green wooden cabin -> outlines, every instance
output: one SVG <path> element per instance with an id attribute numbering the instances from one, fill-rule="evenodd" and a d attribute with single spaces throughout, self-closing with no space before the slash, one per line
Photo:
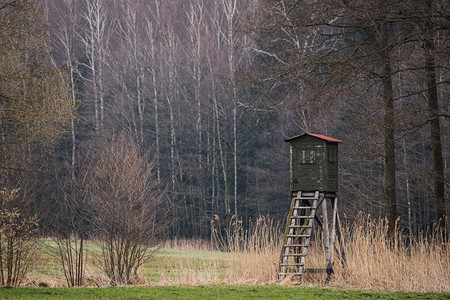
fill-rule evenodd
<path id="1" fill-rule="evenodd" d="M 338 192 L 338 144 L 343 142 L 342 141 L 322 135 L 309 133 L 306 133 L 284 140 L 290 143 L 290 177 L 291 191 L 309 191 Z"/>

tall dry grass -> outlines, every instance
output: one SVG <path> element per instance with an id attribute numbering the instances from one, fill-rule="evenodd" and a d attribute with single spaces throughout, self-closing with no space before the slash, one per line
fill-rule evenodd
<path id="1" fill-rule="evenodd" d="M 261 216 L 254 220 L 250 219 L 248 223 L 245 227 L 242 220 L 236 220 L 235 216 L 232 217 L 227 227 L 223 229 L 220 227 L 219 218 L 216 214 L 215 219 L 211 221 L 211 244 L 214 249 L 227 252 L 248 253 L 252 253 L 259 254 L 277 251 L 281 245 L 281 235 L 283 231 L 279 222 L 275 222 L 268 216 Z"/>
<path id="2" fill-rule="evenodd" d="M 396 235 L 392 242 L 387 239 L 387 224 L 384 220 L 379 221 L 368 218 L 360 218 L 353 224 L 346 226 L 345 248 L 347 252 L 347 263 L 345 267 L 337 263 L 335 273 L 333 277 L 333 284 L 339 286 L 382 290 L 426 292 L 450 292 L 450 255 L 448 245 L 442 244 L 442 238 L 435 235 L 416 238 L 404 236 L 400 234 Z"/>
<path id="3" fill-rule="evenodd" d="M 169 239 L 162 242 L 161 247 L 162 248 L 170 249 L 187 250 L 205 250 L 207 251 L 214 250 L 210 241 L 203 239 L 189 239 L 174 237 L 173 239 Z"/>
<path id="4" fill-rule="evenodd" d="M 334 272 L 330 285 L 339 287 L 378 290 L 428 292 L 450 292 L 450 257 L 448 247 L 435 236 L 425 238 L 409 239 L 400 235 L 396 236 L 392 244 L 387 238 L 387 222 L 364 218 L 360 218 L 355 222 L 344 227 L 344 243 L 347 259 L 344 267 L 336 254 Z M 249 229 L 244 229 L 241 221 L 233 219 L 226 229 L 216 228 L 213 220 L 212 246 L 224 252 L 217 252 L 210 257 L 198 260 L 180 259 L 177 264 L 178 276 L 161 276 L 161 284 L 264 284 L 276 282 L 276 275 L 281 248 L 282 228 L 267 217 L 262 217 L 250 223 Z M 325 268 L 325 256 L 321 239 L 311 243 L 307 259 L 306 268 Z M 313 285 L 325 283 L 326 274 L 304 274 L 302 284 Z"/>

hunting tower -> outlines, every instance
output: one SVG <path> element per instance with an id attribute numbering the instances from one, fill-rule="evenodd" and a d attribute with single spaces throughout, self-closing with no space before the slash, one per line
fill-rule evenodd
<path id="1" fill-rule="evenodd" d="M 290 144 L 290 171 L 291 205 L 288 216 L 281 255 L 279 264 L 278 279 L 281 280 L 288 276 L 295 277 L 300 284 L 303 272 L 316 273 L 327 272 L 327 281 L 330 280 L 332 272 L 336 237 L 341 238 L 341 232 L 337 207 L 338 175 L 338 144 L 342 141 L 319 134 L 305 133 L 284 140 Z M 305 269 L 306 258 L 315 222 L 323 232 L 322 236 L 325 238 L 325 255 L 326 269 Z M 340 255 L 345 261 L 345 254 L 341 243 Z M 328 217 L 328 205 L 331 209 L 331 213 Z"/>
<path id="2" fill-rule="evenodd" d="M 290 143 L 290 153 L 291 191 L 307 191 L 338 192 L 338 144 L 343 142 L 339 140 L 316 134 L 305 133 L 301 135 L 295 136 L 285 140 Z"/>

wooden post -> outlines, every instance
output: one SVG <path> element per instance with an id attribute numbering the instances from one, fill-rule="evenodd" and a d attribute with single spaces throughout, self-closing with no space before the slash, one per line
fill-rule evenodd
<path id="1" fill-rule="evenodd" d="M 329 275 L 330 258 L 330 244 L 329 227 L 328 220 L 327 203 L 326 198 L 322 203 L 323 224 L 323 228 L 325 241 L 325 249 L 326 265 L 327 277 L 327 281 L 329 281 L 330 273 Z"/>
<path id="2" fill-rule="evenodd" d="M 344 242 L 341 230 L 341 225 L 337 207 L 336 208 L 336 213 L 337 221 L 336 225 L 337 233 L 339 241 L 341 253 L 341 261 L 344 267 L 347 265 L 346 256 Z"/>
<path id="3" fill-rule="evenodd" d="M 332 203 L 332 223 L 330 247 L 330 255 L 329 264 L 327 264 L 327 282 L 331 279 L 331 275 L 333 272 L 333 264 L 335 244 L 336 227 L 337 217 L 337 197 L 335 197 L 331 199 Z"/>

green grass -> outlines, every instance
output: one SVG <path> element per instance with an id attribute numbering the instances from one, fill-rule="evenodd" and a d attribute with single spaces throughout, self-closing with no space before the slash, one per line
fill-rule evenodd
<path id="1" fill-rule="evenodd" d="M 225 265 L 227 262 L 238 259 L 239 255 L 235 253 L 201 250 L 189 250 L 167 249 L 164 248 L 157 251 L 154 258 L 143 265 L 141 270 L 146 282 L 152 283 L 156 283 L 160 282 L 163 273 L 165 279 L 174 279 L 180 276 L 179 261 L 187 261 L 194 267 L 201 266 L 204 261 L 213 261 L 220 265 Z M 33 263 L 30 267 L 27 276 L 34 279 L 35 284 L 43 283 L 52 286 L 57 282 L 59 284 L 65 284 L 64 275 L 58 257 L 54 255 L 54 251 L 57 247 L 56 243 L 51 240 L 42 240 L 39 249 L 36 254 L 37 256 Z M 98 265 L 92 262 L 93 256 L 100 255 L 100 248 L 98 244 L 91 242 L 86 242 L 85 247 L 88 251 L 88 273 L 95 277 L 94 281 L 103 276 L 102 272 L 98 269 Z M 89 285 L 96 285 L 87 275 L 86 282 Z"/>
<path id="2" fill-rule="evenodd" d="M 240 254 L 215 251 L 193 250 L 162 249 L 160 249 L 155 255 L 154 259 L 144 264 L 142 270 L 144 276 L 148 282 L 157 283 L 160 279 L 162 273 L 164 272 L 165 278 L 171 278 L 173 279 L 180 275 L 179 264 L 180 260 L 187 261 L 194 267 L 201 267 L 202 263 L 206 261 L 212 261 L 220 265 L 224 265 L 231 261 L 238 259 L 239 255 Z"/>
<path id="3" fill-rule="evenodd" d="M 22 288 L 0 289 L 0 299 L 450 299 L 450 294 L 438 293 L 419 293 L 387 292 L 358 291 L 342 290 L 326 288 L 290 287 L 285 287 L 273 285 L 266 286 L 205 286 L 189 287 L 185 286 L 155 287 L 120 287 L 98 288 Z"/>

